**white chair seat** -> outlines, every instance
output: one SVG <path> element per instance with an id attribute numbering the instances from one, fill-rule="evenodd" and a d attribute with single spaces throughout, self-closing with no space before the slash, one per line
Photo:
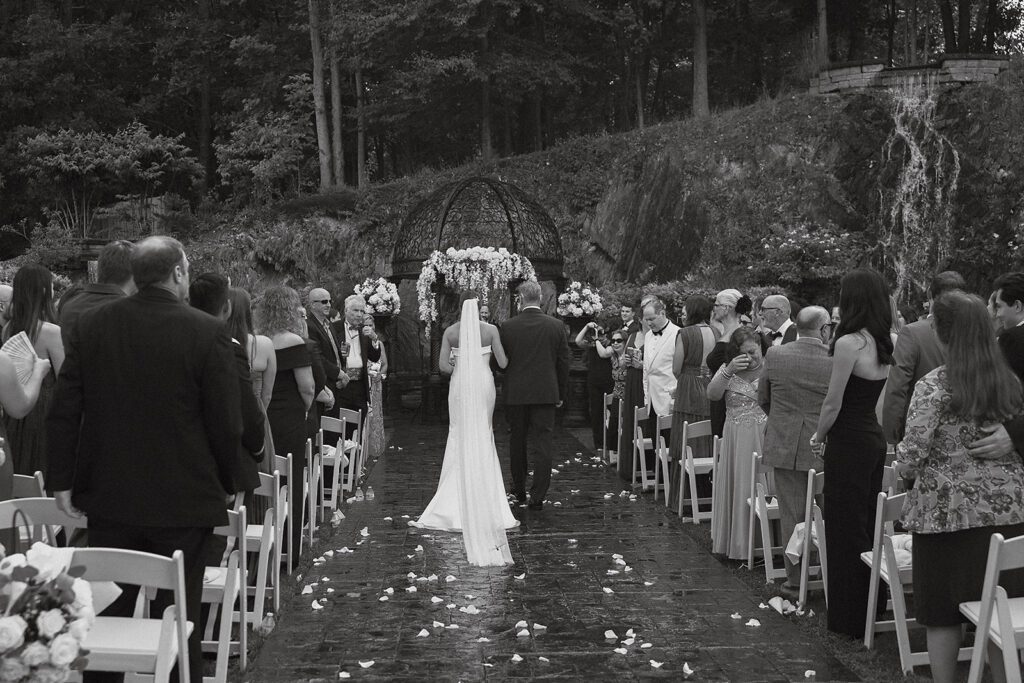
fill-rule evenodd
<path id="1" fill-rule="evenodd" d="M 137 619 L 126 617 L 97 617 L 83 643 L 83 648 L 88 650 L 89 670 L 104 671 L 126 671 L 151 672 L 155 670 L 163 623 L 162 619 Z M 193 622 L 189 621 L 187 627 L 188 634 L 192 634 Z"/>
<path id="2" fill-rule="evenodd" d="M 248 524 L 246 528 L 246 540 L 249 545 L 249 549 L 253 551 L 257 551 L 261 548 L 261 544 L 263 535 L 263 524 Z"/>
<path id="3" fill-rule="evenodd" d="M 772 497 L 766 501 L 766 510 L 770 519 L 779 519 L 780 515 L 778 502 L 776 498 Z M 751 505 L 751 498 L 746 498 L 747 505 Z"/>
<path id="4" fill-rule="evenodd" d="M 714 457 L 708 457 L 706 458 L 693 458 L 688 461 L 685 467 L 686 471 L 692 470 L 699 474 L 704 474 L 713 470 L 715 462 Z"/>
<path id="5" fill-rule="evenodd" d="M 1008 600 L 1011 621 L 1015 636 L 1019 638 L 1024 632 L 1024 598 L 1013 598 Z M 980 619 L 981 601 L 973 601 L 959 604 L 960 610 L 972 623 L 977 624 Z M 988 638 L 1002 648 L 1002 641 L 997 614 L 993 611 L 991 622 L 992 627 Z"/>

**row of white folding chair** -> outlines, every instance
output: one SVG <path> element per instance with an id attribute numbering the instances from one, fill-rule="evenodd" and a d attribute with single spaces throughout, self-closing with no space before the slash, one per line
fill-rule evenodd
<path id="1" fill-rule="evenodd" d="M 801 608 L 806 607 L 809 589 L 820 589 L 825 592 L 826 606 L 828 602 L 828 572 L 827 551 L 823 513 L 815 498 L 823 495 L 824 485 L 824 472 L 818 472 L 812 468 L 808 473 L 804 512 L 804 536 L 801 554 L 801 574 L 798 603 Z M 819 565 L 812 565 L 812 556 L 815 547 L 818 551 Z M 812 574 L 818 575 L 817 579 L 810 579 Z M 789 539 L 783 539 L 787 544 Z"/>
<path id="2" fill-rule="evenodd" d="M 326 478 L 322 473 L 320 477 L 321 482 L 318 493 L 319 504 L 321 508 L 332 512 L 340 507 L 341 493 L 353 491 L 361 473 L 364 441 L 362 437 L 361 420 L 361 412 L 344 409 L 339 409 L 339 418 L 325 416 L 321 417 L 316 446 L 321 455 L 322 469 L 331 468 L 329 487 Z M 337 447 L 332 449 L 324 445 L 324 434 L 338 436 Z M 346 439 L 345 435 L 351 429 L 351 439 Z"/>
<path id="3" fill-rule="evenodd" d="M 980 600 L 959 604 L 960 612 L 977 627 L 972 652 L 968 683 L 980 683 L 984 671 L 990 643 L 1000 650 L 1007 681 L 1011 683 L 1021 683 L 1020 648 L 1024 640 L 1024 597 L 1009 598 L 1005 588 L 999 584 L 1001 571 L 1024 569 L 1024 536 L 1007 539 L 1001 533 L 991 535 L 984 581 Z"/>
<path id="4" fill-rule="evenodd" d="M 681 440 L 683 446 L 677 466 L 681 468 L 678 489 L 678 517 L 683 518 L 684 505 L 686 500 L 685 489 L 689 487 L 689 501 L 693 523 L 698 525 L 702 521 L 710 521 L 712 513 L 710 509 L 703 511 L 701 505 L 711 506 L 714 500 L 715 472 L 718 460 L 720 439 L 713 435 L 710 419 L 694 423 L 684 422 Z M 712 455 L 708 457 L 694 457 L 694 441 L 705 438 L 712 439 Z M 697 475 L 708 475 L 712 476 L 712 496 L 700 498 L 697 489 Z"/>
<path id="5" fill-rule="evenodd" d="M 239 671 L 244 672 L 247 666 L 247 630 L 251 621 L 248 615 L 246 589 L 248 578 L 247 510 L 243 504 L 237 511 L 228 510 L 228 524 L 214 528 L 213 534 L 226 538 L 225 551 L 218 567 L 207 567 L 203 585 L 202 602 L 210 605 L 206 627 L 201 643 L 204 652 L 216 652 L 215 676 L 203 678 L 205 683 L 225 683 L 227 679 L 228 663 L 232 655 L 239 656 Z M 232 625 L 238 623 L 238 640 L 232 639 Z"/>
<path id="6" fill-rule="evenodd" d="M 171 558 L 128 550 L 101 548 L 75 549 L 71 566 L 82 566 L 85 571 L 84 578 L 90 581 L 111 581 L 149 589 L 144 595 L 156 590 L 171 590 L 175 603 L 167 607 L 160 620 L 146 618 L 137 610 L 135 617 L 97 617 L 83 644 L 89 654 L 86 667 L 87 671 L 132 672 L 152 675 L 156 683 L 167 682 L 176 660 L 182 673 L 180 681 L 188 683 L 188 637 L 194 625 L 187 620 L 184 587 L 184 567 L 182 551 L 176 551 Z M 68 530 L 87 527 L 86 517 L 73 518 L 59 510 L 54 499 L 37 497 L 0 501 L 0 529 L 18 529 L 23 522 L 30 528 L 41 526 L 61 526 Z M 144 597 L 139 604 L 149 606 Z"/>
<path id="7" fill-rule="evenodd" d="M 900 519 L 906 493 L 890 495 L 884 491 L 878 493 L 872 551 L 861 553 L 861 560 L 871 567 L 864 643 L 868 649 L 873 649 L 875 633 L 895 631 L 903 674 L 912 674 L 915 667 L 930 664 L 927 651 L 912 651 L 909 629 L 919 627 L 915 618 L 908 616 L 905 594 L 912 591 L 913 579 L 913 566 L 899 566 L 892 538 L 895 534 L 894 523 Z M 875 607 L 879 598 L 882 581 L 888 586 L 890 597 L 885 609 L 892 612 L 892 619 L 877 617 Z M 957 659 L 964 661 L 971 657 L 971 648 L 960 648 Z"/>
<path id="8" fill-rule="evenodd" d="M 646 451 L 654 449 L 654 440 L 644 435 L 644 426 L 650 418 L 650 409 L 647 405 L 634 408 L 632 431 L 632 482 L 634 486 L 639 484 L 644 491 L 654 484 L 653 474 L 648 474 L 646 466 Z"/>
<path id="9" fill-rule="evenodd" d="M 666 416 L 657 416 L 655 431 L 653 438 L 655 444 L 654 477 L 653 487 L 655 503 L 657 501 L 659 489 L 664 489 L 665 507 L 669 507 L 670 489 L 670 469 L 671 465 L 669 447 L 663 435 L 665 431 L 671 429 L 672 415 Z M 647 480 L 646 465 L 646 458 L 641 458 L 644 479 Z"/>
<path id="10" fill-rule="evenodd" d="M 748 569 L 753 570 L 756 557 L 763 557 L 765 567 L 766 583 L 774 583 L 775 579 L 786 577 L 784 564 L 775 565 L 775 556 L 784 553 L 785 547 L 777 541 L 772 525 L 781 521 L 778 502 L 771 474 L 771 468 L 763 466 L 763 456 L 753 451 L 750 456 L 750 482 L 747 499 L 748 513 L 747 561 Z M 760 532 L 762 548 L 755 548 L 755 542 L 757 533 Z"/>
<path id="11" fill-rule="evenodd" d="M 287 529 L 290 516 L 289 486 L 282 483 L 280 470 L 276 469 L 272 475 L 259 473 L 260 485 L 252 494 L 268 499 L 268 508 L 262 523 L 247 523 L 246 542 L 248 551 L 259 553 L 256 586 L 247 586 L 247 590 L 255 601 L 251 612 L 254 624 L 264 618 L 264 606 L 267 591 L 271 591 L 273 600 L 273 612 L 279 612 L 282 586 L 281 569 L 286 554 L 283 547 L 287 541 Z M 260 576 L 259 572 L 263 571 L 263 562 L 268 559 L 269 563 L 266 572 L 270 575 Z"/>
<path id="12" fill-rule="evenodd" d="M 609 465 L 615 465 L 618 461 L 618 453 L 622 424 L 622 419 L 623 405 L 621 401 L 616 404 L 613 394 L 604 393 L 603 397 L 602 422 L 603 426 L 602 459 Z M 611 428 L 612 405 L 616 406 L 618 418 L 616 422 L 618 427 L 617 434 L 612 438 L 615 438 L 614 448 L 611 448 L 609 442 L 609 432 Z"/>

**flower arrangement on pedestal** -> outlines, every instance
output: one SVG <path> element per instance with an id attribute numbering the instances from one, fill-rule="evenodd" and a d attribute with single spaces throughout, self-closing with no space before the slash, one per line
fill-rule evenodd
<path id="1" fill-rule="evenodd" d="M 601 297 L 597 289 L 591 288 L 588 284 L 573 280 L 558 297 L 557 314 L 566 318 L 577 318 L 593 316 L 603 310 L 603 305 Z"/>
<path id="2" fill-rule="evenodd" d="M 91 586 L 75 569 L 68 569 L 71 552 L 64 549 L 56 549 L 37 542 L 24 554 L 13 554 L 0 561 L 0 654 L 0 681 L 42 681 L 55 683 L 67 680 L 70 670 L 85 668 L 85 653 L 82 644 L 95 619 Z"/>
<path id="3" fill-rule="evenodd" d="M 364 297 L 367 304 L 367 312 L 373 315 L 396 315 L 400 312 L 401 304 L 397 286 L 384 278 L 367 278 L 361 284 L 354 287 L 354 292 Z"/>
<path id="4" fill-rule="evenodd" d="M 444 252 L 434 251 L 425 262 L 417 283 L 419 319 L 429 324 L 437 319 L 438 314 L 434 288 L 435 283 L 441 280 L 449 287 L 464 290 L 477 290 L 485 303 L 488 291 L 495 289 L 504 289 L 511 281 L 536 279 L 536 273 L 528 258 L 509 252 L 506 248 L 478 247 L 457 250 L 451 247 Z"/>

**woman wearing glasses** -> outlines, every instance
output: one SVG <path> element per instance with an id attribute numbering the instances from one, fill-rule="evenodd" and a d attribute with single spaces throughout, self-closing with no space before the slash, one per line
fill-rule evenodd
<path id="1" fill-rule="evenodd" d="M 632 452 L 632 430 L 634 410 L 645 405 L 643 370 L 643 354 L 644 338 L 648 329 L 647 324 L 642 321 L 642 316 L 636 314 L 635 321 L 639 321 L 639 328 L 625 337 L 625 348 L 622 361 L 627 366 L 622 401 L 621 399 L 623 422 L 624 422 L 619 445 L 618 473 L 624 481 L 632 481 L 632 458 L 621 456 Z M 640 311 L 649 303 L 657 299 L 655 295 L 649 294 L 643 297 L 635 310 Z"/>
<path id="2" fill-rule="evenodd" d="M 625 396 L 627 366 L 624 355 L 626 338 L 624 330 L 617 330 L 611 333 L 607 347 L 599 337 L 595 342 L 595 350 L 598 356 L 604 359 L 608 359 L 611 365 L 613 385 L 613 404 L 609 407 L 610 413 L 610 419 L 608 429 L 608 442 L 613 445 L 618 438 L 619 418 L 619 407 Z"/>

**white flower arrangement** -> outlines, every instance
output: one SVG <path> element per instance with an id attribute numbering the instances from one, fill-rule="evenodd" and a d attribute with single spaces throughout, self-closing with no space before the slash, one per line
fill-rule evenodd
<path id="1" fill-rule="evenodd" d="M 364 297 L 367 304 L 367 311 L 372 315 L 397 315 L 402 308 L 397 286 L 384 278 L 374 278 L 368 278 L 354 288 L 354 292 Z"/>
<path id="2" fill-rule="evenodd" d="M 580 317 L 596 315 L 604 309 L 601 297 L 597 289 L 593 288 L 588 284 L 573 280 L 558 297 L 557 314 L 563 317 Z"/>
<path id="3" fill-rule="evenodd" d="M 449 247 L 445 252 L 434 251 L 424 263 L 417 285 L 420 320 L 428 323 L 428 335 L 430 322 L 437 320 L 438 314 L 433 284 L 441 278 L 449 287 L 461 290 L 474 290 L 479 292 L 485 303 L 488 291 L 504 289 L 513 280 L 536 280 L 536 273 L 528 258 L 509 252 L 506 248 L 477 247 L 457 250 Z"/>
<path id="4" fill-rule="evenodd" d="M 69 554 L 37 542 L 26 553 L 7 556 L 0 563 L 0 677 L 0 681 L 66 681 L 71 670 L 84 668 L 86 652 L 82 648 L 82 644 L 95 619 L 91 587 L 88 582 L 80 578 L 81 568 L 68 570 Z"/>

